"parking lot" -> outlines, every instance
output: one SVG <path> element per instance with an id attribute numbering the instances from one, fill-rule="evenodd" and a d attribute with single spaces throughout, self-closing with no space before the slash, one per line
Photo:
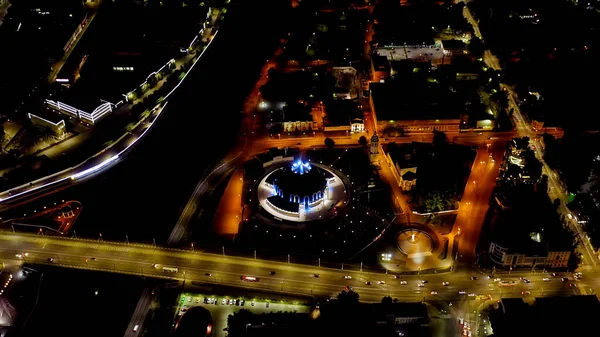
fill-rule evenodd
<path id="1" fill-rule="evenodd" d="M 245 299 L 227 296 L 223 296 L 217 297 L 213 295 L 207 295 L 191 293 L 183 293 L 179 299 L 178 315 L 181 315 L 191 307 L 202 306 L 210 311 L 213 321 L 213 337 L 226 337 L 226 331 L 222 330 L 227 327 L 227 316 L 243 308 L 257 314 L 282 311 L 283 312 L 309 312 L 311 308 L 305 305 L 287 303 L 275 301 L 266 301 L 263 299 Z M 208 303 L 204 303 L 205 297 Z M 225 304 L 222 303 L 225 299 Z"/>

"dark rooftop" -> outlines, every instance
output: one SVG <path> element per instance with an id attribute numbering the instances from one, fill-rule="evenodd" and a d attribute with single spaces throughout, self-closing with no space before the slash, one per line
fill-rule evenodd
<path id="1" fill-rule="evenodd" d="M 283 109 L 283 121 L 287 122 L 304 121 L 312 121 L 312 117 L 310 112 L 311 108 L 310 107 L 300 103 L 293 103 L 286 105 Z"/>
<path id="2" fill-rule="evenodd" d="M 325 126 L 333 126 L 350 125 L 350 121 L 352 117 L 356 117 L 357 108 L 357 104 L 349 100 L 334 100 L 326 105 L 326 117 L 324 118 L 324 122 Z"/>
<path id="3" fill-rule="evenodd" d="M 387 58 L 388 57 L 380 55 L 374 54 L 371 57 L 375 71 L 389 71 L 390 67 L 390 63 Z"/>
<path id="4" fill-rule="evenodd" d="M 450 49 L 466 49 L 466 45 L 463 41 L 454 39 L 450 40 L 442 40 L 442 47 L 447 50 Z"/>
<path id="5" fill-rule="evenodd" d="M 460 119 L 460 113 L 465 108 L 460 106 L 450 91 L 439 86 L 435 85 L 420 85 L 413 83 L 400 83 L 400 85 L 389 83 L 372 83 L 370 87 L 371 91 L 371 95 L 378 120 L 435 120 Z"/>
<path id="6" fill-rule="evenodd" d="M 492 221 L 492 229 L 491 233 L 493 240 L 505 247 L 522 253 L 541 256 L 545 256 L 548 249 L 555 251 L 571 250 L 572 242 L 572 237 L 562 226 L 547 196 L 535 191 L 534 185 L 524 184 L 504 188 L 502 194 L 507 198 L 511 208 L 500 212 Z"/>
<path id="7" fill-rule="evenodd" d="M 390 143 L 385 145 L 385 151 L 388 152 L 394 163 L 399 165 L 401 169 L 408 168 L 417 167 L 419 153 L 423 150 L 425 146 L 429 146 L 429 144 L 412 142 L 414 143 L 408 144 L 402 144 Z"/>
<path id="8" fill-rule="evenodd" d="M 417 178 L 417 174 L 411 171 L 407 171 L 403 176 L 402 174 L 402 179 L 410 181 L 411 180 L 413 180 Z"/>

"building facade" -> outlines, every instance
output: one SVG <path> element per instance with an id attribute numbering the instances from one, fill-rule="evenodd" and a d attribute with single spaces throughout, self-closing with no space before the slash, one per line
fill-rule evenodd
<path id="1" fill-rule="evenodd" d="M 549 250 L 543 253 L 535 254 L 527 254 L 511 248 L 503 246 L 496 242 L 492 241 L 488 251 L 490 259 L 496 264 L 503 267 L 549 267 L 558 268 L 567 267 L 571 252 L 569 251 L 551 251 Z"/>
<path id="2" fill-rule="evenodd" d="M 54 136 L 61 137 L 65 134 L 66 130 L 65 127 L 65 123 L 63 119 L 61 119 L 56 122 L 50 120 L 30 113 L 28 113 L 28 116 L 33 125 L 42 128 L 51 132 Z"/>

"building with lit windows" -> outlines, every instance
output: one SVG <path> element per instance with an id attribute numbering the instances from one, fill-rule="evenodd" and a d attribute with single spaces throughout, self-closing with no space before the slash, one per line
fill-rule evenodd
<path id="1" fill-rule="evenodd" d="M 75 119 L 87 124 L 93 125 L 102 119 L 110 114 L 113 110 L 115 106 L 114 104 L 109 102 L 103 101 L 96 107 L 90 112 L 85 111 L 81 109 L 76 108 L 70 105 L 60 101 L 50 100 L 52 99 L 46 99 L 45 102 L 46 106 L 54 111 L 71 119 Z"/>

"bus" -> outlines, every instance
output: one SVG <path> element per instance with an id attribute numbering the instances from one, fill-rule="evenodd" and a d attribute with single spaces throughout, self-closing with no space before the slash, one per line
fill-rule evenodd
<path id="1" fill-rule="evenodd" d="M 170 267 L 165 266 L 165 267 L 162 268 L 164 272 L 176 273 L 178 272 L 178 268 Z"/>

